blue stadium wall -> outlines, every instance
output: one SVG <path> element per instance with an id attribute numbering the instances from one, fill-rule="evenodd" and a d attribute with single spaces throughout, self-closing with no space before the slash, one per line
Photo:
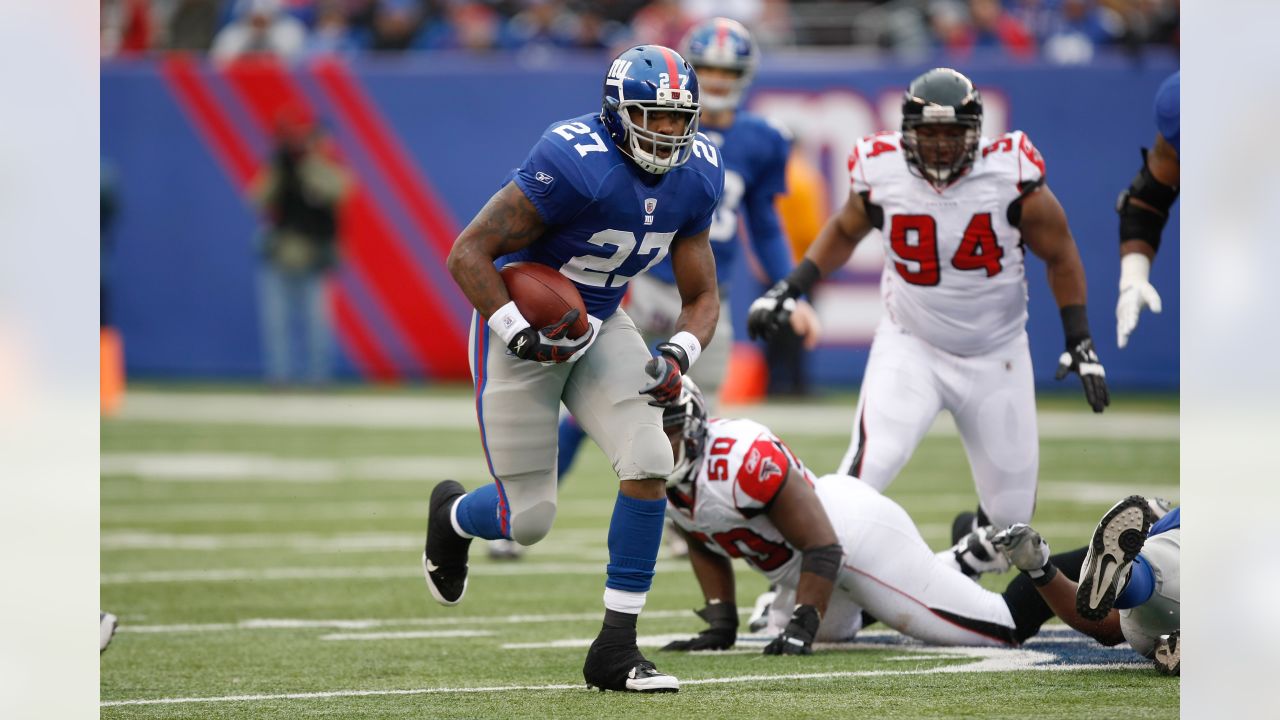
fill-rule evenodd
<path id="1" fill-rule="evenodd" d="M 338 154 L 355 173 L 361 190 L 343 208 L 343 266 L 330 292 L 344 376 L 379 380 L 465 378 L 469 305 L 448 279 L 443 260 L 456 232 L 490 196 L 550 122 L 597 109 L 605 60 L 595 55 L 521 64 L 500 59 L 421 56 L 344 62 L 322 61 L 288 68 L 256 62 L 216 68 L 188 58 L 103 63 L 101 98 L 102 153 L 119 182 L 120 214 L 111 232 L 109 313 L 125 339 L 130 376 L 245 379 L 261 374 L 256 292 L 258 218 L 244 196 L 248 181 L 269 153 L 269 125 L 282 107 L 304 108 L 330 131 Z M 1114 310 L 1118 272 L 1115 197 L 1138 169 L 1139 149 L 1153 140 L 1152 97 L 1160 82 L 1178 67 L 1174 58 L 1105 61 L 1084 67 L 972 62 L 957 67 L 975 78 L 988 101 L 988 130 L 1025 129 L 1047 159 L 1049 183 L 1066 209 L 1088 274 L 1091 325 L 1112 386 L 1131 389 L 1176 390 L 1179 373 L 1179 214 L 1174 210 L 1152 278 L 1165 300 L 1162 315 L 1146 316 L 1124 352 L 1115 347 Z M 836 201 L 842 200 L 845 157 L 854 138 L 895 124 L 900 88 L 924 66 L 867 64 L 835 55 L 810 58 L 773 58 L 760 73 L 747 103 L 797 131 L 809 159 L 823 169 Z M 811 356 L 812 376 L 817 383 L 853 385 L 861 378 L 875 316 L 876 256 L 841 273 L 819 299 L 824 314 L 836 319 L 829 340 Z M 1038 384 L 1049 385 L 1062 342 L 1060 322 L 1039 261 L 1029 258 L 1030 334 Z M 745 307 L 760 286 L 745 261 L 735 272 L 735 323 L 741 333 Z"/>

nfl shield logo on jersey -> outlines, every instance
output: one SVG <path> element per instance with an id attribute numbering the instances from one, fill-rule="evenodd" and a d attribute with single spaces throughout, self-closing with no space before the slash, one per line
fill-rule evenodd
<path id="1" fill-rule="evenodd" d="M 644 209 L 646 214 L 653 214 L 656 208 L 657 198 L 646 198 L 644 202 Z"/>

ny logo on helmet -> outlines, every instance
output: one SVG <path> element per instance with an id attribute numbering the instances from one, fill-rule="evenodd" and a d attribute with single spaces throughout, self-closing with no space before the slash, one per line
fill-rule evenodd
<path id="1" fill-rule="evenodd" d="M 612 64 L 607 75 L 606 84 L 609 85 L 621 86 L 623 80 L 627 79 L 629 71 L 633 63 L 630 61 L 620 59 L 616 59 Z"/>

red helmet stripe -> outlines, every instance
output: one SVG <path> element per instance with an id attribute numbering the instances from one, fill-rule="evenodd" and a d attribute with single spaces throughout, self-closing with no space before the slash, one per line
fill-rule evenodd
<path id="1" fill-rule="evenodd" d="M 680 76 L 678 71 L 674 53 L 668 49 L 662 46 L 661 51 L 666 61 L 667 65 L 670 87 L 672 89 L 680 89 Z"/>
<path id="2" fill-rule="evenodd" d="M 719 49 L 724 50 L 728 33 L 728 23 L 722 18 L 717 18 L 716 23 L 716 44 Z"/>

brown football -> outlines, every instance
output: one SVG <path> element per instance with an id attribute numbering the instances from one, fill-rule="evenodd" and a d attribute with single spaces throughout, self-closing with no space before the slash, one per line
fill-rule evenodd
<path id="1" fill-rule="evenodd" d="M 589 327 L 585 305 L 573 282 L 551 267 L 535 262 L 516 262 L 504 266 L 500 272 L 508 292 L 520 312 L 536 330 L 557 323 L 569 309 L 579 309 L 579 317 L 568 333 L 570 339 L 579 338 L 587 332 Z"/>

